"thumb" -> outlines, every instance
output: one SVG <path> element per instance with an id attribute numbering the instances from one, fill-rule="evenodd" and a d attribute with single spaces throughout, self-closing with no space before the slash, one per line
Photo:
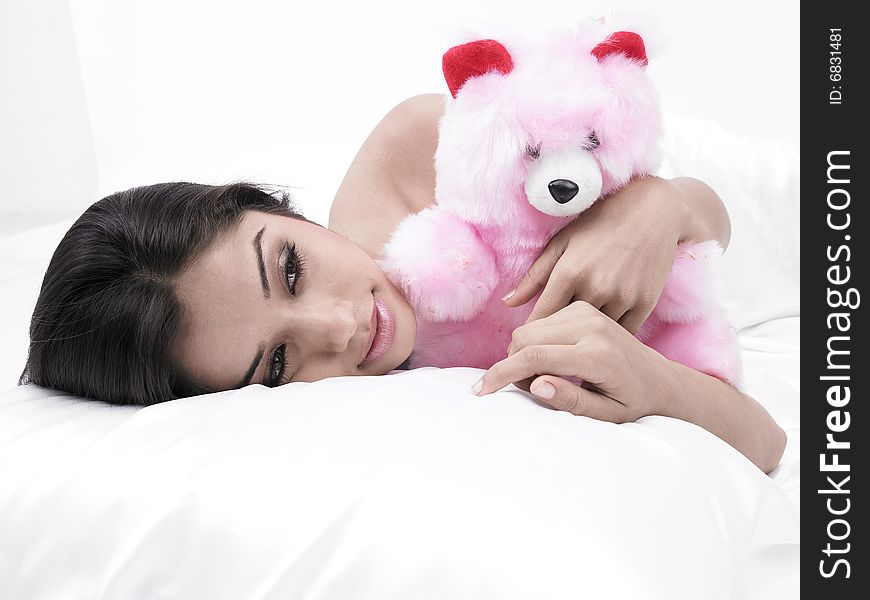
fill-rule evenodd
<path id="1" fill-rule="evenodd" d="M 538 293 L 545 286 L 549 279 L 554 267 L 564 252 L 564 247 L 555 237 L 547 246 L 543 252 L 535 261 L 517 285 L 517 287 L 502 298 L 505 305 L 511 307 L 517 307 L 526 303 Z"/>
<path id="2" fill-rule="evenodd" d="M 598 392 L 584 388 L 576 384 L 556 376 L 545 375 L 537 377 L 531 384 L 530 390 L 533 395 L 544 403 L 557 410 L 565 411 L 580 416 L 586 416 L 599 420 L 620 423 L 628 420 L 625 406 L 618 402 Z"/>

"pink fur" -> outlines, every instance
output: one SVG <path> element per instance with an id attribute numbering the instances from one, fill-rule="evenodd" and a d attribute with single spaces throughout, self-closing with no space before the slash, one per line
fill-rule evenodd
<path id="1" fill-rule="evenodd" d="M 418 332 L 410 366 L 467 366 L 485 368 L 504 358 L 514 329 L 525 322 L 537 298 L 518 308 L 505 308 L 499 297 L 512 290 L 556 232 L 596 201 L 637 176 L 654 172 L 661 160 L 662 122 L 659 95 L 641 64 L 618 53 L 597 60 L 591 51 L 607 34 L 588 26 L 572 34 L 557 34 L 535 41 L 503 42 L 515 65 L 507 75 L 495 70 L 467 80 L 447 103 L 439 127 L 439 143 L 435 155 L 437 204 L 402 221 L 385 247 L 381 266 L 406 296 L 417 314 Z M 637 337 L 669 358 L 736 384 L 741 377 L 737 339 L 716 299 L 715 262 L 722 251 L 715 242 L 681 245 L 661 299 Z M 567 202 L 558 202 L 547 183 L 558 178 L 575 182 L 579 192 Z"/>

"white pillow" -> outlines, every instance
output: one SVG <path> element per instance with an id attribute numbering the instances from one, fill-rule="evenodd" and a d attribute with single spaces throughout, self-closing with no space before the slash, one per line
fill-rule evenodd
<path id="1" fill-rule="evenodd" d="M 752 589 L 795 591 L 798 526 L 796 515 L 779 487 L 730 446 L 697 426 L 658 416 L 619 426 L 542 408 L 516 388 L 478 399 L 467 392 L 480 373 L 477 369 L 423 369 L 380 377 L 345 377 L 268 389 L 256 386 L 134 410 L 79 400 L 31 386 L 0 393 L 0 587 L 11 598 L 99 597 L 104 600 L 157 597 L 213 600 L 244 598 L 393 599 L 422 598 L 753 598 Z"/>

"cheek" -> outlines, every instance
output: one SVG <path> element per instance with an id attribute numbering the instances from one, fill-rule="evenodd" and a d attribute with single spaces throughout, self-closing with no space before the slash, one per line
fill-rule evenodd
<path id="1" fill-rule="evenodd" d="M 340 266 L 342 278 L 347 284 L 363 283 L 367 285 L 373 281 L 378 281 L 385 276 L 375 261 L 361 248 L 355 245 L 337 248 L 331 260 Z M 350 291 L 357 288 L 350 287 L 345 291 Z"/>
<path id="2" fill-rule="evenodd" d="M 297 370 L 291 382 L 313 382 L 332 377 L 336 377 L 351 374 L 347 372 L 347 367 L 339 362 L 323 358 L 311 361 Z"/>

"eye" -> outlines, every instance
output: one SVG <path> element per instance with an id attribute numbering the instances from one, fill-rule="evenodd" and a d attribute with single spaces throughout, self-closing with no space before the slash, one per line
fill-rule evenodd
<path id="1" fill-rule="evenodd" d="M 295 288 L 302 276 L 303 262 L 301 257 L 296 250 L 295 244 L 291 245 L 286 242 L 282 253 L 282 259 L 284 263 L 283 270 L 288 292 L 295 296 Z"/>
<path id="2" fill-rule="evenodd" d="M 595 131 L 590 131 L 590 132 L 587 138 L 588 140 L 588 146 L 590 150 L 594 150 L 600 146 L 600 142 Z"/>
<path id="3" fill-rule="evenodd" d="M 274 387 L 286 383 L 283 376 L 287 369 L 286 352 L 286 345 L 280 345 L 273 353 L 269 360 L 267 377 L 266 382 L 267 386 Z"/>
<path id="4" fill-rule="evenodd" d="M 540 156 L 541 144 L 538 144 L 534 146 L 528 145 L 526 149 L 526 154 L 529 158 L 533 160 L 537 160 Z"/>
<path id="5" fill-rule="evenodd" d="M 297 250 L 295 245 L 285 242 L 282 250 L 279 255 L 279 269 L 283 274 L 288 293 L 295 296 L 297 286 L 301 278 L 303 270 L 303 261 Z M 286 345 L 282 344 L 276 348 L 269 358 L 265 380 L 265 384 L 270 387 L 282 385 L 289 382 L 290 377 L 285 377 L 289 370 L 287 366 Z"/>

